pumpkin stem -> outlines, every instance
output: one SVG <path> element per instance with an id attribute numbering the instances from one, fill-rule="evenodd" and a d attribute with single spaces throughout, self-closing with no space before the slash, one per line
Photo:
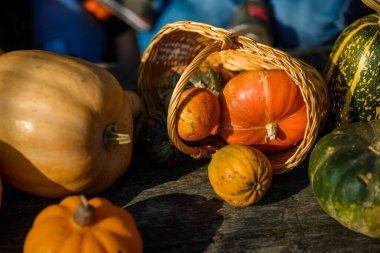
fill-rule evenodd
<path id="1" fill-rule="evenodd" d="M 370 8 L 377 12 L 380 17 L 380 1 L 376 0 L 362 0 L 363 3 Z M 379 18 L 378 24 L 380 25 L 380 20 Z"/>
<path id="2" fill-rule="evenodd" d="M 255 183 L 252 188 L 256 191 L 260 190 L 261 188 L 262 190 L 262 185 L 258 182 L 259 183 Z"/>
<path id="3" fill-rule="evenodd" d="M 277 128 L 277 124 L 272 122 L 273 123 L 269 123 L 265 125 L 265 127 L 267 131 L 267 136 L 266 134 L 265 138 L 266 143 L 268 139 L 272 141 L 275 140 L 276 136 Z"/>
<path id="4" fill-rule="evenodd" d="M 76 224 L 77 224 L 82 227 L 88 226 L 93 223 L 93 222 L 95 218 L 95 209 L 93 206 L 89 205 L 87 200 L 84 195 L 82 195 L 80 196 L 81 200 L 81 203 L 77 208 L 74 214 L 73 218 Z"/>
<path id="5" fill-rule="evenodd" d="M 125 134 L 119 133 L 117 131 L 117 126 L 114 124 L 109 124 L 105 130 L 104 135 L 104 144 L 107 150 L 111 150 L 113 145 L 122 145 L 126 144 L 131 143 L 131 139 L 129 134 Z"/>
<path id="6" fill-rule="evenodd" d="M 372 175 L 371 173 L 367 173 L 366 175 L 359 174 L 357 177 L 361 180 L 362 183 L 367 186 L 368 185 L 370 180 L 372 179 Z"/>
<path id="7" fill-rule="evenodd" d="M 380 156 L 380 140 L 377 139 L 371 143 L 372 144 L 368 146 L 368 149 L 373 153 L 379 156 Z"/>

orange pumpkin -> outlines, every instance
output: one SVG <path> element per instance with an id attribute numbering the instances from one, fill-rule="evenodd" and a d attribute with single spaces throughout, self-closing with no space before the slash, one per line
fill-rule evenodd
<path id="1" fill-rule="evenodd" d="M 218 99 L 212 92 L 205 88 L 191 88 L 184 91 L 181 95 L 177 113 L 178 113 L 177 128 L 177 133 L 183 140 L 190 141 L 195 141 L 200 140 L 208 136 L 217 134 L 220 116 L 220 107 Z"/>
<path id="2" fill-rule="evenodd" d="M 220 149 L 214 154 L 208 167 L 208 174 L 210 182 L 217 195 L 230 204 L 236 206 L 248 206 L 260 200 L 267 193 L 272 181 L 272 168 L 270 163 L 266 156 L 259 150 L 250 146 L 239 144 L 230 144 L 232 145 L 227 145 Z"/>
<path id="3" fill-rule="evenodd" d="M 289 76 L 283 70 L 259 70 L 255 71 L 248 71 L 238 74 L 227 83 L 219 97 L 220 99 L 221 110 L 220 135 L 230 144 L 239 143 L 253 146 L 267 153 L 282 151 L 296 145 L 299 141 L 303 139 L 307 123 L 307 115 L 306 106 L 299 88 Z"/>
<path id="4" fill-rule="evenodd" d="M 107 200 L 103 198 L 94 198 L 88 201 L 82 196 L 70 196 L 62 200 L 59 204 L 49 206 L 40 212 L 34 221 L 32 228 L 29 230 L 24 243 L 24 253 L 72 252 L 91 253 L 114 253 L 118 252 L 129 253 L 139 253 L 143 252 L 143 246 L 142 239 L 131 214 L 123 208 L 113 205 Z"/>

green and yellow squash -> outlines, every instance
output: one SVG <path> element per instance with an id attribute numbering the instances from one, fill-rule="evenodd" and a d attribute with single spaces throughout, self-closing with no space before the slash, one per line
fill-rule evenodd
<path id="1" fill-rule="evenodd" d="M 325 212 L 346 227 L 354 231 L 359 232 L 372 237 L 380 237 L 380 120 L 373 120 L 368 122 L 356 122 L 343 125 L 338 127 L 330 133 L 321 138 L 317 143 L 313 149 L 310 156 L 308 172 L 312 189 L 320 205 Z"/>
<path id="2" fill-rule="evenodd" d="M 325 76 L 329 89 L 331 100 L 331 117 L 333 125 L 347 124 L 345 123 L 360 121 L 368 121 L 379 118 L 380 110 L 380 22 L 379 18 L 380 4 L 373 0 L 363 0 L 363 2 L 371 8 L 376 10 L 377 14 L 372 14 L 359 19 L 347 27 L 340 35 L 337 39 L 334 44 L 328 60 L 325 72 Z"/>

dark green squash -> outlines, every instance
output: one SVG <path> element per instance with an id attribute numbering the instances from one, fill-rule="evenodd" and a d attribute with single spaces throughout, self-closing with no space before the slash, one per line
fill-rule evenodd
<path id="1" fill-rule="evenodd" d="M 369 122 L 357 122 L 344 125 L 337 128 L 320 139 L 311 152 L 308 171 L 311 184 L 314 193 L 320 205 L 324 211 L 343 225 L 350 229 L 367 235 L 373 237 L 380 237 L 380 120 L 374 120 Z"/>
<path id="2" fill-rule="evenodd" d="M 167 130 L 167 121 L 166 116 L 163 112 L 159 112 L 154 114 L 149 115 L 145 115 L 141 122 L 140 129 L 138 133 L 138 140 L 143 150 L 149 157 L 154 163 L 162 165 L 173 165 L 181 163 L 185 159 L 185 154 L 178 150 L 171 142 L 168 135 Z"/>
<path id="3" fill-rule="evenodd" d="M 361 18 L 347 27 L 340 35 L 334 44 L 328 60 L 325 75 L 326 81 L 328 85 L 331 101 L 331 117 L 333 125 L 337 125 L 359 121 L 369 121 L 373 119 L 379 118 L 380 110 L 380 25 L 379 17 L 380 4 L 373 0 L 363 0 L 363 2 L 378 13 Z"/>
<path id="4" fill-rule="evenodd" d="M 235 74 L 232 72 L 226 69 L 224 69 L 220 67 L 201 67 L 190 77 L 189 81 L 195 86 L 193 87 L 202 88 L 206 88 L 213 92 L 217 97 L 219 93 L 222 90 L 225 85 Z"/>

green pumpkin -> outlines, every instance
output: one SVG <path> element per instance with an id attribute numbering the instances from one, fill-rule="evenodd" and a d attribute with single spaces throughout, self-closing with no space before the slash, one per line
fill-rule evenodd
<path id="1" fill-rule="evenodd" d="M 320 139 L 311 152 L 308 171 L 312 189 L 320 205 L 325 212 L 347 228 L 367 235 L 373 237 L 380 237 L 380 119 L 367 122 L 357 122 L 344 125 L 337 128 Z"/>
<path id="2" fill-rule="evenodd" d="M 333 125 L 339 125 L 351 122 L 363 121 L 368 121 L 379 118 L 380 109 L 380 31 L 379 14 L 373 14 L 359 19 L 347 27 L 340 35 L 334 44 L 328 60 L 325 72 L 325 78 L 328 85 L 331 101 L 331 117 Z M 380 5 L 373 0 L 363 0 L 364 3 L 378 12 L 380 12 Z"/>
<path id="3" fill-rule="evenodd" d="M 167 130 L 167 115 L 159 111 L 158 113 L 147 115 L 143 118 L 141 123 L 140 128 L 138 135 L 138 139 L 139 143 L 143 149 L 152 161 L 157 164 L 164 165 L 175 165 L 180 163 L 185 159 L 185 154 L 178 150 L 171 142 L 168 135 Z"/>
<path id="4" fill-rule="evenodd" d="M 219 93 L 222 90 L 225 85 L 235 74 L 229 70 L 218 67 L 201 67 L 191 76 L 189 80 L 193 85 L 194 87 L 201 88 L 206 88 L 213 92 L 217 97 Z"/>

